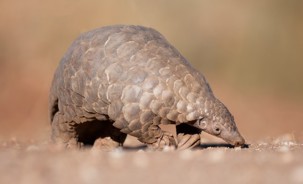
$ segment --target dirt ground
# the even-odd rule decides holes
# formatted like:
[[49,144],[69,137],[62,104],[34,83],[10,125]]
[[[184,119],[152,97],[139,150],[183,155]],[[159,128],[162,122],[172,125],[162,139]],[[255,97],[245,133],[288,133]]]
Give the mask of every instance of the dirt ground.
[[95,149],[75,150],[62,150],[46,142],[24,142],[16,139],[0,142],[0,183],[7,184],[20,183],[24,184],[41,183],[130,183],[173,183],[177,184],[186,183],[253,183],[275,183],[280,184],[291,183],[298,184],[303,183],[303,156],[302,158],[303,145],[295,141],[291,135],[285,135],[274,140],[257,143],[251,143],[248,148],[231,148],[224,144],[210,144],[202,143],[200,147],[193,150],[153,152],[147,150],[142,145],[138,145],[134,139],[129,139],[126,144],[125,148],[115,150],[111,152],[106,152]]

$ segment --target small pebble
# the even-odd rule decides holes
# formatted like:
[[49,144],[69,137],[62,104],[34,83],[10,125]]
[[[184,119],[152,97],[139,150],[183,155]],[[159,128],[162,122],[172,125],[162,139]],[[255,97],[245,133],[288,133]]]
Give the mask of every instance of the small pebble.
[[234,149],[235,151],[239,151],[243,149],[240,147],[235,147]]
[[140,153],[145,152],[143,149],[140,149],[136,152]]

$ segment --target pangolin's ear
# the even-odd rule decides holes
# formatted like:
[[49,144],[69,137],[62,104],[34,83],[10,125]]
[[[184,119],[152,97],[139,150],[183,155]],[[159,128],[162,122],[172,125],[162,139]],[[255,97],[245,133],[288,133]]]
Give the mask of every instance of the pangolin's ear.
[[202,130],[205,130],[207,127],[207,123],[206,118],[203,117],[199,119],[194,122],[193,126],[198,128]]

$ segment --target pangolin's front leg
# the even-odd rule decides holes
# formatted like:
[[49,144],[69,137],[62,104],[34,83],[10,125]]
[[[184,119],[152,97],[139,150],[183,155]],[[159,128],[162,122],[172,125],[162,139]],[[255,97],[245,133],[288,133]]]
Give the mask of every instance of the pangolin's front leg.
[[176,126],[177,135],[178,145],[178,149],[181,150],[187,149],[189,148],[193,148],[199,145],[200,145],[200,136],[201,130],[199,130],[199,129],[183,123]]

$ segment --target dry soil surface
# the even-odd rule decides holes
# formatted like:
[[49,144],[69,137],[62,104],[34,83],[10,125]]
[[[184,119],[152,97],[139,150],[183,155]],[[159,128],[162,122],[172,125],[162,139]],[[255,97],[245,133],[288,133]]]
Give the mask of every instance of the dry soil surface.
[[109,152],[89,148],[81,150],[68,150],[60,149],[46,141],[44,142],[31,141],[25,142],[14,139],[7,141],[3,140],[0,144],[0,183],[7,184],[11,184],[20,183],[24,184],[47,183],[71,183],[75,184],[80,183],[121,183],[125,184],[130,183],[172,183],[176,184],[193,183],[267,183],[303,183],[303,144],[296,141],[290,136],[286,135],[275,139],[269,139],[262,142],[251,143],[248,148],[232,148],[225,144],[210,144],[202,143],[200,147],[194,150],[176,151],[165,150],[161,152],[157,151],[149,151],[144,146],[133,143],[133,140],[128,140],[126,147]]

